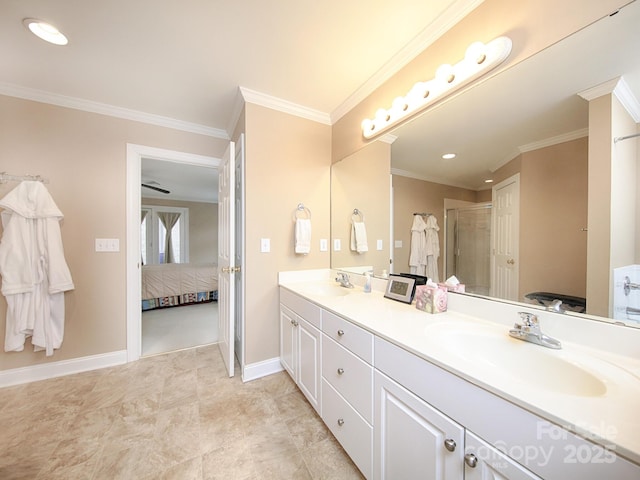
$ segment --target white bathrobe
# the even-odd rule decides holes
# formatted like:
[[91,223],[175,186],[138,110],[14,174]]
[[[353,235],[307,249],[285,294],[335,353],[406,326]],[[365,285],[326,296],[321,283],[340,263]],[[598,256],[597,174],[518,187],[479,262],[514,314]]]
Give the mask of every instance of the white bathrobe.
[[6,298],[8,306],[6,320],[5,351],[23,351],[26,337],[31,336],[35,351],[45,350],[48,357],[61,345],[64,333],[64,292],[74,288],[70,272],[65,260],[60,229],[60,222],[63,216],[43,184],[36,181],[24,181],[0,200],[3,233],[0,243],[0,275],[2,279],[2,293]]
[[427,258],[426,257],[426,235],[425,237],[426,224],[421,215],[415,215],[411,229],[411,239],[409,263],[410,269],[410,273],[425,276]]
[[434,282],[439,282],[438,263],[439,253],[440,255],[439,240],[438,234],[439,228],[435,216],[431,215],[427,217],[425,233],[426,276]]

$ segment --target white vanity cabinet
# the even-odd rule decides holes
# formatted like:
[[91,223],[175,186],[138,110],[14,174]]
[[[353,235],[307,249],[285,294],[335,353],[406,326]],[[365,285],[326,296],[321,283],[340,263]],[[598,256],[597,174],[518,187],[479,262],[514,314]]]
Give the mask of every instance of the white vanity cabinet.
[[282,365],[296,383],[315,410],[321,414],[321,332],[319,328],[321,320],[321,309],[316,305],[281,288],[280,297],[280,360]]
[[322,419],[366,478],[372,478],[373,426],[373,335],[349,322],[329,312],[322,310]]

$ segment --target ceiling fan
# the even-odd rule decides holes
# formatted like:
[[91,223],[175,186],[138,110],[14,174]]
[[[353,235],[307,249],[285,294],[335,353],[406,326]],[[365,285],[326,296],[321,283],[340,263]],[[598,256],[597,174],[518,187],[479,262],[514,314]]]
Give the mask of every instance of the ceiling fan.
[[147,188],[157,191],[164,194],[170,194],[170,191],[160,187],[154,185],[159,185],[159,183],[154,181],[151,181],[147,183],[141,183],[141,186]]

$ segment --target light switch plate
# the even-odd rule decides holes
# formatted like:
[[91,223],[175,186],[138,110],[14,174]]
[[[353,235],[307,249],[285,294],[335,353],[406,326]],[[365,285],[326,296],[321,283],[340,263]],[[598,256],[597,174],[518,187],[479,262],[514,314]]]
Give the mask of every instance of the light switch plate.
[[378,238],[376,245],[377,250],[379,251],[383,249],[383,240],[379,239]]
[[270,251],[270,239],[268,238],[261,238],[261,253],[269,253]]
[[95,252],[120,252],[119,243],[119,239],[115,238],[116,239],[110,238],[112,239],[106,238],[95,238]]
[[320,250],[321,252],[325,252],[328,251],[328,243],[327,239],[320,239]]
[[334,239],[334,243],[333,250],[336,251],[340,251],[341,249],[341,243],[340,239]]
[[394,247],[397,248],[402,248],[403,246],[403,241],[401,240],[395,240],[394,243]]

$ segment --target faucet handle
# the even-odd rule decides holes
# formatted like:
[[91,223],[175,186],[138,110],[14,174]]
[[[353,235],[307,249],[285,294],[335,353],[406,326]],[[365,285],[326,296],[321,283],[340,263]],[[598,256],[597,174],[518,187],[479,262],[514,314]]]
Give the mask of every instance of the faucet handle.
[[536,314],[528,312],[520,312],[518,313],[523,323],[523,326],[528,327],[537,327],[539,324],[539,322]]

